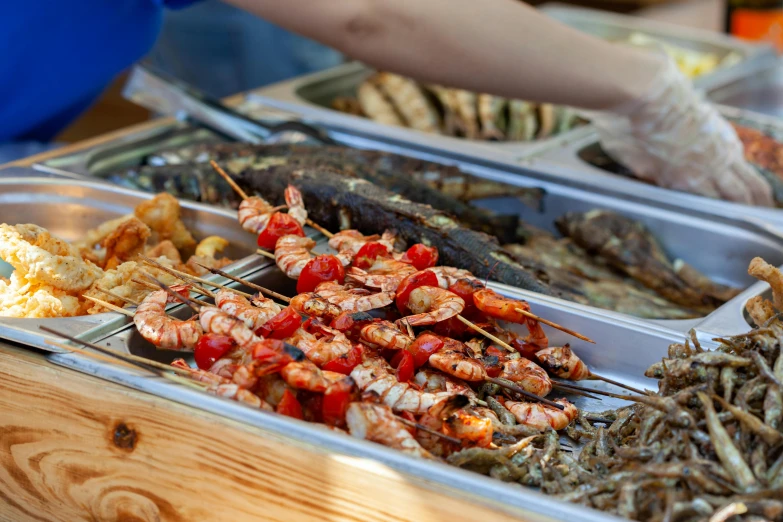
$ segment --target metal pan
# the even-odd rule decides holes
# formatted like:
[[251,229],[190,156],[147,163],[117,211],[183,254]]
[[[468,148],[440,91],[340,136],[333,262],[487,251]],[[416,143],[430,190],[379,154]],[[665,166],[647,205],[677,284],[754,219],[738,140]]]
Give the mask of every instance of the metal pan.
[[[755,207],[672,190],[646,183],[635,178],[600,151],[597,134],[593,131],[587,135],[570,140],[557,149],[552,148],[531,159],[519,159],[520,163],[531,168],[549,173],[567,183],[574,183],[603,192],[609,186],[622,197],[637,198],[656,206],[665,206],[685,212],[697,208],[706,213],[755,224],[777,235],[783,235],[783,212],[779,209]],[[760,129],[783,137],[783,123],[780,119],[727,106],[718,106],[718,110],[730,120]]]
[[538,9],[549,16],[576,29],[603,39],[614,41],[625,41],[634,33],[641,33],[654,38],[683,48],[716,55],[720,62],[731,55],[737,55],[737,60],[731,64],[727,64],[694,79],[694,85],[708,91],[744,77],[760,63],[769,63],[774,59],[775,53],[771,45],[751,43],[719,33],[674,25],[636,17],[556,3],[548,3]]
[[[34,223],[46,228],[56,236],[69,240],[75,240],[86,231],[107,220],[131,213],[138,203],[151,198],[150,194],[126,189],[107,184],[80,180],[29,177],[33,170],[19,169],[27,172],[27,176],[12,178],[0,178],[0,222],[13,223]],[[235,212],[182,201],[182,220],[198,239],[217,234],[229,240],[231,244],[224,254],[238,261],[224,268],[226,272],[240,276],[270,264],[270,260],[253,254],[255,248],[250,237],[238,224]],[[95,338],[125,323],[125,318],[116,314],[105,313],[72,318],[40,319],[0,318],[0,338],[46,349],[53,349],[44,342],[49,337],[38,329],[41,324],[87,338]],[[316,234],[312,229],[307,229],[308,234]],[[222,277],[215,281],[225,281]]]
[[[680,258],[718,282],[739,287],[748,286],[753,280],[746,274],[748,261],[757,255],[775,264],[783,264],[783,241],[774,228],[761,221],[752,223],[741,215],[717,215],[705,212],[697,204],[685,209],[667,203],[654,205],[645,204],[639,196],[639,183],[621,179],[637,189],[631,195],[618,197],[614,190],[617,183],[592,184],[582,187],[584,180],[563,178],[552,174],[552,170],[544,168],[526,169],[502,166],[473,158],[463,158],[424,148],[416,149],[334,130],[331,135],[348,146],[386,150],[444,163],[454,163],[468,173],[515,187],[537,187],[543,189],[544,194],[538,208],[532,208],[512,197],[475,201],[478,206],[483,206],[498,212],[519,215],[523,221],[555,233],[554,220],[569,211],[583,212],[598,208],[611,210],[640,221],[655,235],[672,258]],[[151,148],[143,135],[140,140],[144,146],[137,147],[132,140],[125,140],[118,144],[107,143],[86,153],[103,159],[104,164],[115,164],[114,155],[141,160]],[[663,322],[681,331],[688,331],[698,320]],[[615,180],[617,176],[601,173],[605,178]],[[657,189],[667,194],[672,191]]]
[[331,101],[338,96],[355,95],[357,88],[366,77],[371,74],[372,70],[357,62],[352,62],[319,72],[275,84],[258,90],[248,96],[248,100],[255,100],[265,105],[297,114],[306,119],[320,123],[327,123],[346,128],[371,136],[391,139],[407,143],[422,143],[432,147],[454,152],[463,152],[470,151],[490,158],[500,153],[523,157],[530,155],[544,148],[555,146],[562,138],[581,135],[586,131],[582,125],[549,138],[527,142],[494,142],[434,135],[407,128],[400,128],[377,123],[367,118],[347,114],[331,109]]
[[[383,447],[332,433],[313,425],[250,409],[240,404],[207,395],[146,373],[95,361],[76,354],[59,354],[50,357],[51,362],[191,406],[285,436],[295,443],[309,443],[325,450],[375,460],[396,470],[403,470],[429,481],[446,484],[520,515],[525,519],[602,521],[617,519],[595,511],[564,503],[530,489],[511,486],[487,477],[435,463],[421,461]],[[510,296],[528,300],[537,313],[582,332],[598,342],[594,346],[567,337],[560,332],[546,329],[553,344],[569,342],[590,367],[604,375],[635,386],[653,388],[656,382],[642,376],[645,369],[665,356],[670,343],[683,341],[683,334],[666,329],[647,326],[603,313],[597,314],[559,300],[546,298],[500,285],[493,285],[496,289]],[[166,362],[182,356],[182,352],[157,351],[140,338],[132,328],[100,340],[101,345]],[[256,283],[284,292],[290,290],[291,283],[275,268],[266,268],[249,277]],[[586,411],[601,411],[619,406],[621,402],[610,399],[600,401],[576,396],[573,401]],[[586,385],[609,390],[605,383],[590,381]]]
[[714,102],[767,115],[778,117],[783,116],[783,61],[779,60],[766,67],[760,67],[752,73],[748,74],[734,82],[709,92],[708,98]]

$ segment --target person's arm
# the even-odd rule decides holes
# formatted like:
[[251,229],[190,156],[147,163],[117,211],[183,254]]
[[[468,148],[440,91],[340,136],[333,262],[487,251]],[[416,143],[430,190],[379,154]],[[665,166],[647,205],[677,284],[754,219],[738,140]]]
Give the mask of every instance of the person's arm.
[[347,55],[376,67],[425,81],[508,97],[568,105],[590,109],[605,109],[636,100],[643,94],[660,67],[661,60],[651,53],[609,43],[574,30],[551,19],[527,5],[514,0],[226,0],[230,3],[293,31],[336,48]]

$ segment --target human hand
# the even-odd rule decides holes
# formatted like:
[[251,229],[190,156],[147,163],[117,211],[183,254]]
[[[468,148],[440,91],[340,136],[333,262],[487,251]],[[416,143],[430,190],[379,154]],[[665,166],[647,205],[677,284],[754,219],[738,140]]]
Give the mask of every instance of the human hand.
[[760,206],[773,206],[772,190],[767,181],[744,159],[743,146],[732,127],[713,106],[703,100],[671,60],[662,57],[660,71],[645,95],[631,103],[602,112],[591,113],[589,116],[599,132],[602,146],[608,154],[631,169],[637,176],[660,186],[707,196]]

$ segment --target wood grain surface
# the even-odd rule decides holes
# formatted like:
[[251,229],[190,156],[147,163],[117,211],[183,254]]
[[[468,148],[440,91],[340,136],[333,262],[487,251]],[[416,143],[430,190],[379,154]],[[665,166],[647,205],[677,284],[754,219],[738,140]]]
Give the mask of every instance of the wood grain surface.
[[397,472],[370,461],[327,453],[317,448],[284,439],[277,435],[52,365],[39,355],[0,344],[0,521],[183,521],[300,520],[391,521],[460,520],[487,521],[524,520],[477,503],[461,493]]

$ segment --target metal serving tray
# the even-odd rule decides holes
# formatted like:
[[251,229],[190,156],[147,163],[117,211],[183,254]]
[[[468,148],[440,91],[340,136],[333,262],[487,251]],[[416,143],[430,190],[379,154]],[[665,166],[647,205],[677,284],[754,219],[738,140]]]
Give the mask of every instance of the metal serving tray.
[[736,54],[739,58],[736,63],[726,65],[694,79],[694,85],[707,91],[745,77],[749,72],[762,63],[771,63],[775,56],[772,46],[768,44],[751,43],[720,33],[664,23],[637,17],[555,3],[549,3],[539,7],[540,11],[557,20],[576,29],[600,38],[613,41],[625,41],[634,33],[641,33],[680,47],[717,55],[719,61],[725,59],[732,54]]
[[[655,186],[629,176],[623,176],[593,165],[582,159],[583,155],[595,150],[598,144],[598,136],[593,129],[591,133],[565,142],[561,148],[551,148],[531,159],[520,159],[519,163],[529,168],[546,172],[566,183],[575,183],[594,191],[605,191],[607,186],[620,197],[641,199],[654,206],[664,206],[684,212],[697,209],[704,213],[728,218],[736,222],[745,222],[767,230],[783,238],[783,211],[779,209],[758,207],[705,197]],[[783,136],[783,120],[769,116],[731,107],[719,105],[718,110],[727,118]]]
[[768,66],[746,75],[734,82],[711,91],[708,96],[714,102],[777,117],[783,117],[783,61],[779,60]]
[[[52,362],[95,376],[207,411],[281,435],[296,444],[307,444],[331,452],[374,460],[389,468],[413,474],[425,480],[445,484],[506,510],[526,520],[595,521],[620,520],[605,514],[554,499],[531,489],[512,486],[490,478],[441,464],[419,460],[388,448],[324,430],[314,425],[249,408],[235,402],[208,395],[147,373],[100,362],[75,354],[57,354],[49,357]],[[684,341],[683,333],[646,325],[611,314],[597,313],[577,305],[500,285],[489,285],[509,296],[529,300],[534,311],[545,317],[575,329],[596,340],[596,345],[587,344],[545,327],[553,345],[568,342],[589,366],[604,375],[638,387],[655,388],[655,382],[642,376],[645,369],[665,356],[670,343]],[[164,362],[183,356],[182,352],[157,351],[139,337],[132,327],[98,341],[102,345]],[[249,277],[252,281],[285,293],[291,291],[292,284],[274,266],[259,271]],[[588,411],[601,411],[620,406],[622,402],[608,398],[602,401],[580,397],[571,397],[577,406]],[[609,385],[595,381],[586,381],[586,386],[609,390]],[[707,347],[714,347],[709,341],[705,341]]]
[[[56,236],[69,240],[76,240],[86,231],[109,219],[131,213],[139,202],[152,198],[151,194],[125,189],[104,183],[80,180],[32,177],[37,173],[28,169],[15,169],[26,172],[27,176],[0,178],[0,223],[34,223],[46,228]],[[250,236],[238,224],[235,212],[182,201],[182,219],[197,239],[216,234],[230,240],[230,245],[224,254],[238,260],[223,269],[227,272],[240,276],[271,264],[266,258],[253,254],[255,247]],[[124,318],[113,312],[70,318],[42,319],[0,318],[0,338],[49,350],[54,348],[44,342],[51,337],[39,330],[39,326],[43,325],[88,339],[97,338],[124,322]],[[211,276],[217,281],[226,281],[222,277]],[[314,230],[308,229],[309,234],[314,234]]]
[[358,62],[352,62],[322,71],[275,84],[258,90],[248,96],[248,100],[256,100],[260,103],[293,113],[318,123],[327,123],[351,129],[367,135],[392,139],[400,142],[424,144],[452,152],[471,152],[487,157],[503,154],[526,157],[544,148],[555,146],[564,138],[580,136],[586,132],[583,125],[548,138],[526,142],[495,142],[434,135],[408,128],[396,127],[377,123],[370,119],[351,115],[334,110],[330,106],[331,101],[338,96],[354,95],[359,85],[373,70]]
[[[511,187],[537,187],[543,189],[544,194],[539,208],[532,208],[512,197],[481,200],[474,203],[497,212],[520,215],[521,219],[537,227],[555,232],[554,220],[569,211],[587,211],[597,208],[612,210],[644,223],[659,240],[671,258],[680,258],[718,282],[744,288],[754,281],[747,274],[747,265],[753,257],[760,256],[775,264],[783,264],[783,238],[774,228],[759,220],[752,222],[740,215],[718,215],[702,212],[698,205],[683,209],[667,204],[645,204],[639,197],[639,183],[601,172],[604,178],[613,180],[611,184],[579,186],[583,180],[570,180],[550,175],[551,169],[536,168],[531,170],[502,166],[470,158],[461,159],[425,148],[416,149],[336,130],[330,135],[345,145],[363,148],[375,148],[445,163],[455,163],[466,172],[490,180],[506,183]],[[130,136],[117,143],[107,143],[81,153],[82,156],[100,158],[101,165],[137,164],[145,155],[165,147],[151,144],[145,134],[140,134],[138,147]],[[636,191],[629,196],[619,196],[606,187],[615,188],[615,180],[632,184]],[[682,321],[663,320],[662,323],[685,332],[700,319]],[[88,170],[91,174],[101,175],[102,169]],[[657,189],[669,195],[671,191]]]

